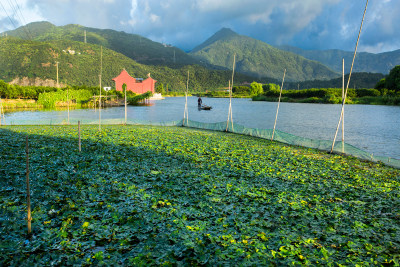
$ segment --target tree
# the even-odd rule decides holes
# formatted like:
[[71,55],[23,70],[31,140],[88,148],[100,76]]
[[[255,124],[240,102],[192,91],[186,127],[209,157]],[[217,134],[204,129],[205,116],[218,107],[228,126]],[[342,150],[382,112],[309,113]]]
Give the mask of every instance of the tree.
[[248,95],[250,92],[250,88],[247,86],[234,86],[232,89],[232,93],[237,94]]
[[165,92],[164,88],[163,83],[158,83],[156,88],[155,91],[156,93],[165,94]]
[[400,91],[400,65],[398,65],[392,69],[389,74],[386,78],[386,85],[385,87],[390,90],[399,91]]
[[376,84],[374,88],[380,90],[384,89],[386,85],[386,79],[384,78],[382,79]]
[[263,89],[262,84],[256,82],[252,82],[251,84],[250,91],[251,95],[258,95],[263,93]]
[[270,90],[274,91],[278,91],[280,90],[280,86],[276,84],[270,83],[269,84],[265,84],[262,86],[264,90],[264,91],[268,91]]

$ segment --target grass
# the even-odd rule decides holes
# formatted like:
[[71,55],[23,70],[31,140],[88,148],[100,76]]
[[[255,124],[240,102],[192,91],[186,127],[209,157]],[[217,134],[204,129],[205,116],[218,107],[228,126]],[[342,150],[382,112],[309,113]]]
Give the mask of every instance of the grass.
[[39,105],[36,100],[28,99],[1,99],[1,103],[4,109],[10,109],[29,108],[42,108],[42,105]]
[[[395,265],[399,263],[400,240],[400,170],[373,163],[363,162],[355,158],[328,154],[311,149],[295,147],[247,136],[177,127],[124,126],[103,126],[100,133],[97,126],[84,125],[82,129],[82,152],[78,153],[77,126],[17,126],[0,128],[0,261],[0,265],[92,265],[268,265]],[[30,170],[33,236],[29,239],[26,234],[25,141],[27,135],[30,143]]]

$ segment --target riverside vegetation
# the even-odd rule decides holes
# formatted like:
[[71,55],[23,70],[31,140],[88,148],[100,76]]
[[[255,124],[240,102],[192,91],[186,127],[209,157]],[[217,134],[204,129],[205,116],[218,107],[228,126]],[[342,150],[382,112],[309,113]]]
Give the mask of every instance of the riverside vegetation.
[[[65,106],[68,104],[75,107],[79,107],[93,105],[93,96],[98,95],[99,93],[99,88],[97,87],[78,86],[59,88],[55,87],[33,86],[27,86],[11,85],[0,80],[0,98],[8,100],[3,103],[4,108],[53,108],[61,106]],[[137,105],[139,102],[152,96],[152,92],[148,92],[138,95],[130,91],[127,91],[127,102],[131,105]],[[114,89],[107,92],[102,89],[102,96],[113,95],[120,99],[124,99],[124,93],[121,91],[117,91]]]
[[[77,126],[9,126],[0,128],[0,265],[106,265],[115,266],[138,265],[318,265],[336,266],[352,265],[399,265],[400,223],[400,170],[348,157],[327,154],[316,150],[291,146],[247,136],[177,127],[127,126],[103,125],[101,132],[96,125],[83,125],[82,130],[82,152],[78,153]],[[26,232],[25,140],[27,136],[30,144],[30,173],[33,235],[28,239]]]
[[[388,76],[382,79],[376,84],[374,89],[349,89],[348,92],[346,102],[352,104],[369,104],[392,105],[400,105],[400,65],[393,68],[390,72]],[[342,102],[342,89],[336,88],[321,88],[317,89],[293,90],[282,90],[282,97],[281,101],[286,102],[322,103],[326,103],[337,104]],[[252,84],[250,88],[250,92],[253,96],[253,100],[258,101],[277,101],[280,93],[280,86],[275,84],[270,84],[262,85],[262,89],[260,84]]]
[[[392,69],[388,75],[384,78],[380,75],[363,73],[359,73],[352,76],[352,82],[359,84],[365,83],[375,87],[370,89],[362,88],[349,88],[347,96],[346,103],[351,104],[368,104],[391,105],[400,105],[400,65]],[[282,90],[281,102],[319,103],[338,104],[342,102],[342,88],[323,88],[319,87],[310,89],[290,90]],[[232,89],[233,97],[251,97],[253,101],[277,101],[280,94],[280,86],[274,83],[263,84],[254,82],[249,85],[243,86],[234,86]],[[332,84],[337,86],[341,79],[333,79],[329,81],[315,81],[298,83],[304,86],[313,85],[320,86]],[[196,93],[196,95],[214,97],[229,97],[229,90],[221,90],[217,91],[212,91],[204,93]],[[293,88],[295,83],[288,83],[286,86]],[[375,79],[380,77],[380,80]]]

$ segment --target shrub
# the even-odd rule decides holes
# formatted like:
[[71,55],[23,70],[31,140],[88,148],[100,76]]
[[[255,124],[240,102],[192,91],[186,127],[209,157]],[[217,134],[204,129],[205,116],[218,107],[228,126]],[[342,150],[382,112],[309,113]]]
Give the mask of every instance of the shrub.
[[375,89],[357,89],[356,91],[357,97],[374,96],[380,96],[381,94],[379,90]]

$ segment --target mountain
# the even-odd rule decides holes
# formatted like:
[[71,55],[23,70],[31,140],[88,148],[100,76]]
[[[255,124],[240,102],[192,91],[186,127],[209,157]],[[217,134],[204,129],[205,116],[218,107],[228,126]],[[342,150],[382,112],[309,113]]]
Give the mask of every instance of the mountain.
[[[319,61],[337,72],[342,72],[342,60],[344,57],[345,63],[345,73],[349,73],[351,67],[351,63],[353,59],[354,52],[339,50],[304,50],[300,48],[289,46],[278,46],[277,48],[297,54],[311,60]],[[393,51],[376,54],[364,52],[357,53],[353,70],[355,72],[367,72],[388,74],[391,69],[400,64],[400,49]]]
[[316,79],[324,80],[334,78],[341,75],[318,62],[309,60],[293,53],[280,50],[266,43],[246,36],[240,35],[229,29],[223,28],[203,43],[192,50],[189,54],[200,60],[208,62],[210,64],[232,69],[233,61],[233,55],[236,54],[236,68],[238,72],[260,77],[266,76],[281,80],[283,75],[284,69],[287,69],[286,75],[286,79],[290,81],[300,81]]
[[56,26],[48,22],[35,22],[11,31],[6,32],[8,36],[12,36],[24,39],[44,42],[44,41],[67,40],[84,42],[85,30],[87,43],[100,45],[120,53],[140,63],[148,65],[162,65],[177,68],[187,65],[200,64],[202,63],[190,56],[179,48],[164,44],[159,43],[138,35],[107,29],[99,29],[86,27],[79,25],[72,24],[64,26]]
[[[69,40],[33,41],[7,36],[9,37],[0,37],[0,79],[9,82],[16,79],[28,78],[32,80],[39,78],[43,80],[56,80],[56,62],[59,62],[59,79],[60,83],[71,85],[78,85],[97,86],[99,82],[101,46],[97,44],[87,43]],[[198,65],[185,66],[180,68],[170,68],[165,66],[143,65],[122,54],[107,48],[103,48],[102,67],[102,85],[111,87],[114,83],[111,78],[117,77],[124,67],[133,77],[144,78],[150,73],[152,77],[172,90],[177,91],[183,91],[186,87],[187,71],[190,71],[189,87],[191,91],[195,90],[199,91],[226,86],[231,76],[231,71],[209,70]],[[251,82],[254,78],[238,73],[234,78],[239,82]]]

